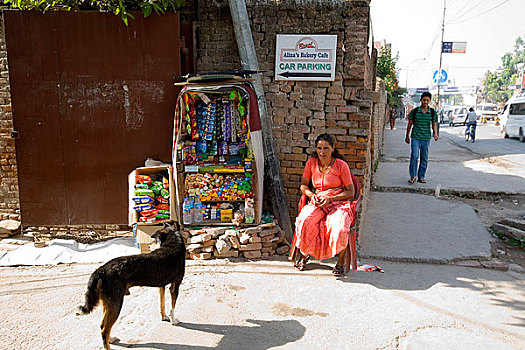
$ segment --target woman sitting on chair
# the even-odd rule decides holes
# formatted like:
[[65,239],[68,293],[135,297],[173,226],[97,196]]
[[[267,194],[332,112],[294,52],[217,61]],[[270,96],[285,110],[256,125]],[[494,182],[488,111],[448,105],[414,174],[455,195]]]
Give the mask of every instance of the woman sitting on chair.
[[[292,250],[297,247],[300,251],[294,266],[303,271],[310,256],[320,260],[332,258],[339,253],[338,261],[332,272],[339,277],[344,273],[344,259],[349,237],[348,236],[353,219],[353,210],[350,205],[354,197],[354,188],[348,164],[344,161],[342,156],[335,147],[333,137],[328,134],[321,134],[315,141],[316,150],[306,164],[301,181],[300,191],[310,199],[308,205],[299,204],[299,214],[296,219],[294,240]],[[314,191],[308,187],[311,181]]]

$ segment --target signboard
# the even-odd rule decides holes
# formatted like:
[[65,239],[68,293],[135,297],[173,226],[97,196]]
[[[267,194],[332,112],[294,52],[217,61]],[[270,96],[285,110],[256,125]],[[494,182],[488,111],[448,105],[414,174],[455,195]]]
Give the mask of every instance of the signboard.
[[336,50],[337,44],[337,35],[298,35],[278,34],[276,41],[276,52],[275,75],[275,80],[316,81],[335,81]]
[[459,88],[457,87],[448,87],[446,88],[445,88],[443,92],[446,93],[459,93]]
[[448,73],[443,69],[439,70],[436,70],[433,74],[433,83],[438,85],[442,85],[446,83],[448,79]]
[[442,52],[445,53],[466,53],[466,47],[467,43],[465,42],[443,42],[442,48]]
[[415,93],[418,94],[422,94],[424,92],[429,92],[429,89],[427,88],[416,88]]

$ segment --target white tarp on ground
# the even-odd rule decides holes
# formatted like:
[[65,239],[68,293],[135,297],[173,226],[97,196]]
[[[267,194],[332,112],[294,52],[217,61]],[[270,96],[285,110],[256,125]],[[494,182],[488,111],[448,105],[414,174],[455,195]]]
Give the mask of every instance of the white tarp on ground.
[[37,248],[31,243],[26,244],[17,249],[7,252],[0,252],[0,266],[31,265],[52,265],[74,263],[88,263],[105,262],[117,257],[126,255],[139,254],[140,250],[134,246],[134,240],[130,237],[123,237],[93,244],[84,244],[71,240],[58,239],[47,242],[46,246],[41,248]]

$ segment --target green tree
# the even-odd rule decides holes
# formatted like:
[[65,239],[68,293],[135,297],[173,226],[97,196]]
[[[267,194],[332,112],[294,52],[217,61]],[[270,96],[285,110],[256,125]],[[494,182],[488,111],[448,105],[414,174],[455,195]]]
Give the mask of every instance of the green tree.
[[510,85],[514,84],[519,73],[519,65],[525,64],[525,42],[523,38],[519,37],[516,40],[513,53],[507,53],[501,58],[502,64],[499,69],[494,72],[488,71],[485,75],[483,82],[483,97],[489,102],[504,102],[512,96],[512,92],[509,88]]
[[184,0],[4,0],[4,4],[8,4],[13,8],[24,10],[31,10],[43,12],[52,11],[89,10],[96,10],[106,12],[111,12],[116,15],[120,15],[124,23],[128,26],[128,18],[134,19],[134,16],[129,12],[134,11],[142,11],[145,18],[154,12],[158,14],[170,11],[175,11],[184,4]]
[[401,95],[405,92],[405,89],[400,89],[399,86],[398,76],[396,66],[398,59],[399,53],[394,57],[392,57],[391,49],[389,47],[383,46],[377,61],[377,76],[384,80],[386,85],[387,97],[388,105],[400,107],[403,105],[401,98],[398,96]]

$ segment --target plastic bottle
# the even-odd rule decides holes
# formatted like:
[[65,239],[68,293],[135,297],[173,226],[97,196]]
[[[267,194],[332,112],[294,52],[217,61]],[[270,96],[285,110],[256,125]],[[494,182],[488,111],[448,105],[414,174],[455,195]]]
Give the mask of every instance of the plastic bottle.
[[183,223],[186,225],[192,224],[193,220],[193,213],[191,209],[190,197],[186,197],[184,200],[183,205]]
[[253,199],[247,199],[245,202],[245,210],[244,208],[245,214],[245,222],[248,223],[253,223],[255,218],[255,211],[253,205]]
[[194,221],[198,223],[203,221],[203,207],[199,197],[196,197],[195,201],[194,210]]

